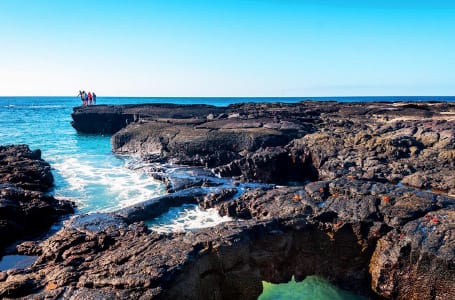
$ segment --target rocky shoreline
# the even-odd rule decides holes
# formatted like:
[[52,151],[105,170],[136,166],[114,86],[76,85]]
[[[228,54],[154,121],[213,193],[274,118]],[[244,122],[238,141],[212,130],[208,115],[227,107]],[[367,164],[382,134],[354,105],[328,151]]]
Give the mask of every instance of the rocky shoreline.
[[49,164],[41,159],[41,154],[40,150],[31,151],[27,145],[12,145],[10,146],[0,146],[0,255],[2,255],[5,247],[14,242],[22,238],[26,238],[46,230],[61,217],[69,214],[73,212],[73,203],[63,200],[58,200],[46,193],[53,185],[53,178]]
[[[76,107],[73,113],[73,125],[79,132],[112,134],[112,146],[115,153],[140,155],[138,166],[166,184],[169,194],[113,213],[75,216],[61,230],[40,244],[19,245],[18,250],[39,253],[38,259],[29,269],[0,272],[0,298],[25,297],[35,299],[79,298],[198,299],[256,299],[262,290],[261,281],[286,282],[294,275],[297,281],[313,274],[322,276],[341,287],[374,298],[405,299],[455,299],[455,257],[455,103],[360,103],[304,102],[296,104],[238,104],[225,107],[202,105],[135,105]],[[172,207],[192,202],[204,208],[214,208],[236,220],[210,228],[184,233],[159,234],[149,230],[143,221],[153,219]]]

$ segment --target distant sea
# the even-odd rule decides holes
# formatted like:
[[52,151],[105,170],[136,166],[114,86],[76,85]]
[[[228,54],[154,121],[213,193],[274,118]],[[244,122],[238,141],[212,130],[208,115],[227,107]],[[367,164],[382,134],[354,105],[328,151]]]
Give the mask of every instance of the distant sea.
[[[110,136],[83,134],[76,132],[71,125],[71,115],[73,107],[81,104],[80,99],[76,97],[0,97],[0,145],[17,144],[27,144],[33,149],[41,149],[43,158],[51,164],[55,182],[54,195],[69,198],[75,201],[79,207],[77,213],[87,213],[99,211],[110,211],[155,197],[165,193],[163,185],[139,171],[132,170],[127,167],[132,158],[114,155],[111,150]],[[220,106],[243,102],[280,102],[293,103],[306,100],[350,102],[362,102],[429,101],[442,101],[455,102],[455,97],[437,96],[413,97],[396,96],[398,97],[298,97],[286,98],[274,97],[270,98],[258,97],[253,98],[249,97],[208,97],[188,98],[184,97],[164,98],[155,97],[151,98],[123,97],[98,97],[97,104],[129,104],[152,103],[201,104]],[[182,207],[179,211],[172,211],[169,218],[195,219],[200,212],[197,208]],[[175,219],[168,219],[169,224],[175,223]],[[322,290],[327,289],[323,285],[319,285]],[[210,215],[211,220],[217,216]]]

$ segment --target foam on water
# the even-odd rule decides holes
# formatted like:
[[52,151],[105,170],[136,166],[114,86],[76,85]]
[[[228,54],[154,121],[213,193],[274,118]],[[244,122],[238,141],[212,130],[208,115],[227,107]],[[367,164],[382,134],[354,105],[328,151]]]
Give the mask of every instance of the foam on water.
[[168,212],[153,220],[146,222],[150,229],[157,232],[162,233],[181,232],[190,231],[198,229],[212,227],[225,222],[232,221],[233,219],[229,217],[219,215],[216,209],[208,209],[204,210],[193,204],[185,204],[184,206],[171,208]]
[[158,196],[164,194],[164,189],[162,184],[146,175],[142,170],[133,170],[126,168],[127,159],[113,158],[108,162],[91,157],[88,158],[83,155],[74,156],[61,158],[52,165],[56,171],[63,179],[67,184],[56,188],[56,192],[57,196],[65,196],[70,197],[75,200],[78,205],[79,212],[106,211],[111,211],[150,199]]

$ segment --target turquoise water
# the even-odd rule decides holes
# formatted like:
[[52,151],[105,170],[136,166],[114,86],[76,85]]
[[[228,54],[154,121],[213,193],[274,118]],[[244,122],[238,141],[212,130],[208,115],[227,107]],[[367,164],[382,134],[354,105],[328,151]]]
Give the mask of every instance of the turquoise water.
[[300,282],[296,282],[293,277],[290,282],[281,284],[274,284],[266,282],[263,282],[263,293],[259,296],[258,300],[366,300],[366,297],[359,296],[347,291],[342,290],[336,287],[326,280],[316,276],[309,276]]
[[76,98],[44,97],[2,97],[0,101],[0,144],[29,144],[32,149],[41,148],[43,158],[51,163],[55,180],[54,195],[70,198],[78,203],[78,212],[108,211],[140,201],[145,200],[164,193],[164,189],[160,183],[139,172],[130,171],[126,166],[128,158],[115,156],[111,151],[110,136],[79,134],[70,126],[72,107],[79,104]]

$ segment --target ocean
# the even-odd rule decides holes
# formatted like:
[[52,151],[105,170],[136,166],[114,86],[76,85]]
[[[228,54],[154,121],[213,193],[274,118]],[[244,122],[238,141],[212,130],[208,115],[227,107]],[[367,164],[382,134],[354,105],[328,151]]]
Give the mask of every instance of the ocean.
[[[141,171],[128,168],[128,164],[134,158],[112,154],[109,136],[77,133],[71,126],[71,115],[73,107],[81,104],[78,97],[0,97],[0,145],[17,144],[28,144],[31,149],[41,149],[43,158],[51,164],[55,182],[55,186],[52,192],[55,196],[69,198],[77,203],[77,214],[114,210],[164,194],[164,186],[159,182],[149,177]],[[393,101],[446,101],[455,102],[455,97],[438,97],[320,97],[266,98],[148,98],[124,97],[97,97],[97,104],[129,104],[148,103],[207,104],[221,106],[241,102],[284,102],[291,103],[307,100],[352,102]],[[162,218],[161,223],[153,225],[158,232],[162,229],[190,230],[225,221],[212,211],[204,212],[193,206],[185,206],[171,211]],[[321,290],[327,290],[326,283],[315,283],[311,286],[319,286]],[[343,297],[341,292],[339,299],[352,299]],[[187,221],[189,226],[181,225]],[[266,288],[273,292],[273,288]]]

